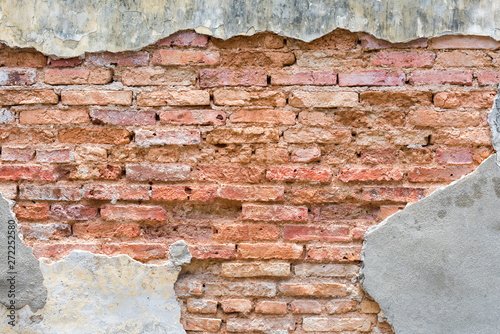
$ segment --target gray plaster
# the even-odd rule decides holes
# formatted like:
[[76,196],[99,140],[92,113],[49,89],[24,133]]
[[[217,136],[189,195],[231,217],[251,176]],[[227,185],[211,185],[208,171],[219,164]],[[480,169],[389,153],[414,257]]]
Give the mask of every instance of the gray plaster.
[[347,29],[351,31],[365,31],[377,37],[395,42],[407,41],[421,37],[430,37],[445,34],[469,34],[490,36],[500,40],[500,31],[496,22],[500,14],[500,3],[496,0],[420,0],[412,1],[390,0],[235,0],[182,0],[178,1],[156,0],[145,1],[125,0],[0,0],[0,39],[11,46],[33,47],[45,53],[65,57],[77,56],[87,52],[108,50],[114,52],[139,49],[179,30],[192,29],[202,33],[225,39],[237,35],[249,35],[263,31],[272,31],[279,34],[308,41],[318,38],[337,28]]
[[500,85],[499,87],[499,93],[495,98],[493,107],[488,116],[488,122],[490,127],[491,137],[494,148],[496,152],[500,152]]
[[362,253],[363,266],[361,272],[362,283],[367,292],[376,300],[397,334],[444,333],[464,334],[477,333],[497,333],[500,326],[500,203],[500,168],[496,163],[496,154],[485,161],[472,173],[446,187],[439,189],[424,199],[391,216],[367,232]]

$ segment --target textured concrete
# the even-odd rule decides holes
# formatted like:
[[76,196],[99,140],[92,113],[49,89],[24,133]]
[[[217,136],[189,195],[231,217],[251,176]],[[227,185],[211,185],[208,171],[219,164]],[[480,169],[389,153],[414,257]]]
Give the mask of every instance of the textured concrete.
[[393,0],[313,0],[309,1],[295,0],[187,0],[179,1],[153,0],[149,1],[117,0],[77,0],[73,1],[59,0],[0,0],[0,38],[11,46],[34,47],[47,54],[53,54],[63,57],[77,56],[87,52],[108,50],[114,52],[141,48],[177,31],[185,29],[195,29],[199,32],[225,39],[235,35],[269,31],[307,41],[317,38],[337,28],[369,32],[377,37],[396,42],[406,41],[421,37],[431,37],[447,33],[485,35],[500,39],[500,29],[496,28],[496,20],[500,15],[500,3],[496,0],[452,0],[448,1],[428,0],[409,1]]
[[442,333],[467,334],[474,333],[497,333],[500,326],[500,237],[500,168],[496,163],[496,154],[487,159],[472,173],[446,187],[439,189],[426,198],[393,215],[367,232],[362,253],[363,266],[361,274],[363,287],[378,303],[397,334]]

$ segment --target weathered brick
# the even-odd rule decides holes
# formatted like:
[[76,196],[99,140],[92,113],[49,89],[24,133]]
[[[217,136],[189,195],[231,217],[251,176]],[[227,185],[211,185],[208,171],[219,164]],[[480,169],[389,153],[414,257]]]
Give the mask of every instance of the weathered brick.
[[193,299],[191,298],[187,300],[187,308],[189,312],[194,313],[209,314],[213,314],[217,312],[217,309],[218,303],[216,300],[198,299]]
[[224,313],[247,313],[251,311],[253,307],[252,303],[250,300],[246,299],[225,299],[220,302]]
[[36,72],[33,70],[29,70],[7,69],[0,69],[0,85],[4,86],[21,85],[31,85],[35,83],[36,77]]
[[[16,203],[16,204],[13,210],[16,215],[16,218],[22,220],[45,220],[49,218],[49,208],[50,208],[48,204],[40,203]],[[2,191],[2,196],[4,195]]]
[[84,186],[85,198],[95,200],[110,200],[114,201],[119,200],[148,200],[150,197],[149,193],[150,185],[117,184],[99,184],[91,183]]
[[322,308],[321,304],[317,301],[313,300],[296,300],[290,303],[291,312],[295,314],[320,314],[322,309]]
[[112,65],[123,66],[147,66],[149,62],[149,53],[144,51],[124,51],[126,52],[113,53],[109,52],[93,53],[88,53],[85,57],[86,63],[98,66],[108,66]]
[[153,185],[151,188],[151,199],[157,201],[184,201],[191,200],[189,201],[211,202],[215,200],[217,196],[218,185],[209,185],[205,186],[195,185]]
[[402,107],[411,107],[417,105],[432,105],[432,93],[428,92],[414,91],[400,91],[396,92],[380,91],[367,91],[360,93],[360,100],[362,105],[368,106],[372,105],[384,107],[391,107],[395,106]]
[[63,104],[68,105],[132,105],[132,91],[108,91],[102,90],[100,91],[65,91],[61,92],[61,100]]
[[257,243],[253,244],[247,243],[240,243],[237,250],[238,258],[247,259],[301,259],[303,251],[303,247],[299,245],[292,244],[268,243]]
[[351,262],[360,260],[361,246],[346,246],[324,245],[307,245],[307,259],[315,261],[340,262]]
[[463,35],[447,35],[443,36],[437,37],[430,39],[429,44],[429,49],[485,49],[494,50],[500,48],[500,43],[490,37],[483,36]]
[[8,52],[0,52],[0,66],[11,67],[26,67],[41,68],[46,66],[47,62],[47,58],[42,54],[38,52],[23,52],[25,51],[17,52]]
[[417,109],[409,112],[408,117],[408,123],[418,126],[433,127],[463,127],[478,126],[480,122],[479,112],[474,110],[460,111],[450,110],[438,112],[438,111],[427,109]]
[[121,243],[110,243],[102,245],[102,252],[109,256],[114,256],[122,254],[128,255],[134,259],[142,262],[156,259],[160,259],[165,258],[168,251],[167,245],[160,243],[129,243],[123,242]]
[[320,188],[316,187],[294,187],[291,192],[293,204],[316,203],[331,203],[342,202],[349,199],[355,198],[355,194],[354,189],[345,187],[324,187]]
[[81,250],[86,251],[97,254],[101,252],[101,246],[93,243],[75,243],[67,244],[63,243],[61,244],[35,244],[33,248],[34,255],[38,258],[56,258],[58,259],[66,256],[74,250]]
[[500,82],[500,71],[479,71],[477,74],[478,81],[479,85],[498,85]]
[[286,104],[286,97],[284,93],[276,91],[251,91],[235,90],[219,89],[214,91],[214,102],[216,105],[245,107],[249,105],[256,107],[284,107]]
[[63,85],[86,84],[90,84],[101,85],[106,84],[112,81],[113,74],[111,70],[107,69],[96,69],[78,68],[76,69],[49,69],[45,70],[44,75],[44,82],[48,84],[55,85]]
[[106,110],[90,110],[90,116],[93,123],[101,124],[122,125],[156,125],[156,113],[153,111],[128,111]]
[[237,182],[258,183],[264,179],[265,168],[258,166],[227,165],[207,164],[199,164],[197,167],[197,179],[201,181],[231,182]]
[[206,47],[208,44],[208,36],[206,35],[199,34],[193,31],[179,31],[163,39],[156,43],[157,45],[162,46],[170,46],[191,47]]
[[73,185],[38,185],[24,184],[19,186],[19,198],[22,199],[36,200],[59,201],[79,201],[82,197],[81,190]]
[[472,91],[470,92],[443,92],[437,93],[434,97],[434,103],[436,107],[443,108],[492,108],[494,99],[496,92],[490,91],[482,92],[484,91]]
[[292,152],[291,159],[292,162],[299,162],[306,163],[310,162],[319,161],[321,160],[321,151],[320,149],[315,147],[315,148],[300,149],[296,149]]
[[200,70],[200,87],[205,88],[209,87],[232,86],[267,86],[267,72],[262,70],[251,70],[237,71],[213,69]]
[[243,263],[223,263],[221,272],[222,276],[231,277],[245,278],[250,277],[286,277],[290,276],[290,263],[274,262],[245,262]]
[[403,86],[405,83],[406,76],[404,72],[400,71],[391,71],[379,70],[377,71],[365,71],[346,73],[339,73],[339,86]]
[[15,199],[17,196],[17,185],[15,184],[4,183],[0,183],[0,193],[4,198],[9,199]]
[[360,303],[360,313],[370,314],[370,313],[374,314],[378,314],[380,312],[380,308],[378,304],[374,301],[364,300]]
[[152,64],[157,65],[216,65],[220,63],[220,55],[218,52],[198,51],[190,51],[168,50],[158,50],[153,53],[152,60]]
[[126,166],[126,178],[130,180],[137,181],[179,181],[186,180],[190,177],[191,168],[186,165],[163,165],[141,164],[132,164]]
[[410,74],[409,83],[412,84],[444,84],[467,85],[472,85],[473,81],[473,71],[453,70],[433,71],[427,70],[429,71],[415,71]]
[[365,150],[361,152],[361,160],[363,163],[376,165],[383,164],[394,164],[396,161],[396,150],[378,149],[372,150]]
[[432,143],[450,145],[454,146],[459,145],[491,145],[491,141],[490,132],[488,128],[483,129],[479,128],[480,129],[445,129],[434,133]]
[[287,71],[287,72],[281,71],[283,72],[271,72],[271,85],[311,85],[322,86],[337,85],[337,73],[333,71],[322,71],[294,72]]
[[217,128],[209,132],[205,141],[211,144],[235,144],[258,143],[278,142],[280,133],[281,132],[277,129],[254,127],[249,127],[245,128]]
[[365,332],[370,331],[372,325],[370,319],[360,318],[354,318],[356,317],[346,318],[345,317],[341,319],[335,318],[304,318],[302,326],[305,332],[333,332],[352,331],[356,331]]
[[257,186],[235,185],[222,185],[219,191],[218,196],[224,199],[238,201],[283,201],[284,197],[284,186]]
[[276,301],[261,301],[257,303],[256,303],[254,312],[258,314],[273,314],[282,315],[287,313],[287,304],[286,302]]
[[209,296],[221,296],[228,297],[232,296],[243,297],[274,297],[277,291],[276,284],[271,282],[253,281],[248,280],[244,282],[232,282],[228,281],[212,282],[205,282],[205,294]]
[[307,207],[299,206],[270,205],[249,204],[244,203],[242,207],[242,219],[246,220],[261,221],[287,221],[304,222],[308,220],[308,211]]
[[284,228],[284,239],[290,241],[310,241],[333,242],[346,242],[351,240],[351,236],[349,235],[350,229],[348,226],[336,225],[324,226],[320,226],[286,225]]
[[224,111],[212,110],[170,110],[166,111],[159,111],[160,123],[180,125],[224,125],[226,121],[226,115]]
[[464,51],[451,51],[438,53],[436,64],[442,67],[479,67],[488,66],[492,64],[492,60],[489,56],[482,52],[475,50],[474,52]]
[[65,163],[73,161],[73,154],[71,150],[66,148],[56,149],[58,148],[54,149],[36,150],[36,158],[37,162],[46,163]]
[[281,235],[279,228],[274,225],[268,224],[218,224],[214,226],[214,231],[213,238],[219,240],[242,241],[266,241],[277,240]]
[[253,155],[253,159],[257,162],[268,164],[274,164],[289,163],[289,154],[287,149],[285,148],[273,145],[266,145],[265,147],[257,148]]
[[333,125],[334,119],[333,115],[322,111],[301,111],[299,114],[299,122],[304,125],[312,126],[316,126],[329,127]]
[[86,143],[104,144],[123,145],[130,142],[131,133],[124,129],[98,128],[69,128],[67,129],[63,129],[59,131],[59,142],[65,143],[88,144]]
[[381,206],[380,207],[380,217],[383,221],[384,220],[390,216],[404,209],[406,207],[403,205],[383,205]]
[[190,245],[189,248],[193,258],[201,260],[210,259],[231,259],[236,258],[236,250],[234,244],[220,245],[222,244],[198,244],[194,245]]
[[283,166],[271,166],[266,169],[266,179],[273,181],[284,181],[288,182],[292,181],[305,182],[309,182],[330,183],[332,179],[332,173],[331,169],[327,168],[319,167],[305,167]]
[[45,223],[41,224],[33,223],[19,225],[23,235],[23,239],[30,239],[38,241],[41,240],[55,240],[71,236],[72,232],[71,225],[67,224],[59,223]]
[[352,139],[352,135],[350,130],[344,129],[334,129],[312,128],[294,128],[292,129],[284,130],[283,137],[286,143],[308,143],[331,144],[336,144],[349,143]]
[[142,92],[137,95],[137,102],[138,106],[165,106],[169,105],[174,106],[197,106],[210,105],[210,95],[208,91],[196,90],[192,90],[188,91],[164,91]]
[[176,294],[179,297],[200,296],[203,295],[203,284],[199,282],[193,281],[184,280],[182,281],[178,280],[174,286]]
[[71,109],[67,110],[53,109],[36,109],[34,110],[25,110],[20,112],[19,120],[20,124],[70,124],[87,123],[90,121],[88,111],[83,109]]
[[278,331],[291,332],[295,331],[296,325],[295,320],[291,317],[283,316],[270,318],[265,317],[241,318],[228,318],[226,327],[228,332],[235,332],[242,333],[253,332],[274,333]]
[[363,187],[362,194],[362,199],[366,201],[382,201],[405,202],[415,202],[425,197],[426,188],[404,187]]
[[116,180],[122,177],[122,169],[120,166],[108,164],[103,165],[91,165],[61,166],[58,168],[59,174],[61,174],[64,178],[72,180],[78,179],[87,180],[95,179]]
[[327,310],[329,314],[342,314],[356,311],[356,307],[357,305],[355,301],[345,301],[339,300],[341,301],[335,301],[328,304],[327,305]]
[[438,163],[446,164],[461,165],[465,165],[473,163],[473,158],[471,149],[463,148],[459,148],[455,149],[451,148],[441,148],[436,150],[436,158]]
[[208,318],[194,318],[191,317],[184,319],[184,329],[188,331],[192,331],[213,332],[218,332],[220,328],[222,323],[222,319]]
[[411,182],[449,182],[458,179],[472,171],[471,167],[465,166],[453,166],[447,167],[441,166],[439,167],[416,167],[411,169],[408,173],[408,180]]
[[366,33],[359,33],[359,39],[362,48],[367,50],[386,49],[391,48],[398,49],[421,48],[427,48],[428,43],[426,38],[421,38],[417,39],[404,43],[392,43],[386,40],[379,39],[370,34]]
[[108,205],[100,209],[101,216],[104,220],[117,221],[151,221],[162,222],[166,221],[166,212],[164,208],[157,206],[131,205]]
[[77,238],[85,239],[104,238],[135,238],[141,235],[141,228],[139,224],[131,223],[132,224],[113,223],[107,222],[103,223],[97,222],[93,222],[91,223],[79,223],[73,224],[72,228],[73,236]]
[[50,67],[74,67],[79,65],[82,63],[82,59],[79,57],[67,58],[63,58],[49,57],[48,62]]
[[0,180],[4,181],[9,180],[28,180],[33,181],[37,180],[48,181],[56,181],[60,176],[57,170],[53,167],[17,165],[0,165]]
[[354,107],[358,106],[358,93],[354,92],[314,92],[296,91],[289,97],[289,104],[294,107],[310,107],[323,108],[346,107]]
[[68,206],[64,205],[52,205],[50,208],[50,217],[56,220],[67,221],[80,221],[93,219],[97,217],[98,213],[98,207],[90,205],[77,204]]
[[197,145],[201,143],[201,135],[199,130],[158,130],[154,131],[142,129],[135,131],[135,142],[141,147],[148,147],[152,145]]
[[127,69],[122,72],[122,83],[127,86],[155,86],[159,85],[186,86],[195,85],[197,77],[197,73],[191,70],[157,68],[130,68],[132,69]]
[[35,155],[35,151],[33,148],[29,147],[14,147],[2,146],[1,149],[1,160],[4,161],[10,161],[27,162],[33,159]]
[[432,67],[437,54],[429,51],[419,52],[395,51],[379,51],[372,57],[371,62],[373,65],[380,66],[390,66],[406,68],[419,67]]
[[285,38],[274,33],[268,32],[261,33],[257,33],[249,36],[235,36],[225,40],[212,37],[211,41],[217,48],[226,49],[262,49],[260,48],[269,49],[279,49],[284,47],[285,43]]
[[11,106],[9,105],[28,104],[57,104],[59,101],[59,96],[52,90],[0,90],[0,105]]
[[15,123],[16,119],[15,114],[14,112],[8,109],[0,109],[0,124],[10,124]]
[[399,181],[403,179],[404,173],[401,169],[397,168],[384,167],[368,168],[358,168],[353,167],[349,168],[342,168],[339,172],[338,177],[341,181],[346,182],[356,182],[379,181]]
[[238,110],[232,113],[229,120],[233,123],[255,123],[276,124],[293,125],[297,122],[295,120],[296,116],[294,112],[289,110],[248,110]]
[[294,53],[290,52],[257,51],[252,50],[250,51],[244,51],[238,50],[235,52],[225,52],[222,57],[221,64],[223,67],[240,68],[246,68],[250,67],[261,68],[282,68],[282,67],[294,64],[296,59]]
[[288,296],[305,297],[341,297],[347,295],[347,289],[344,284],[332,283],[281,283],[279,286],[279,291],[283,294]]

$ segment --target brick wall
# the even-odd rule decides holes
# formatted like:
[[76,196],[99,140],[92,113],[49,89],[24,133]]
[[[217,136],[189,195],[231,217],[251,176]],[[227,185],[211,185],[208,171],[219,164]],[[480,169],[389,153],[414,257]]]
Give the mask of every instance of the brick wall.
[[387,323],[378,323],[378,306],[362,291],[356,279],[359,268],[359,255],[365,230],[396,211],[475,169],[492,152],[486,118],[500,81],[498,42],[484,37],[443,37],[393,45],[367,35],[338,31],[310,43],[268,34],[219,40],[189,32],[178,33],[138,52],[87,54],[84,58],[60,59],[46,57],[32,50],[0,49],[0,137],[1,143],[0,190],[5,197],[17,200],[15,208],[25,239],[39,257],[62,257],[77,248],[110,255],[125,253],[140,261],[156,263],[167,257],[168,245],[181,238],[189,242],[194,261],[184,269],[176,286],[183,308],[183,322],[187,331],[216,333],[288,330],[295,332],[345,332],[392,333]]

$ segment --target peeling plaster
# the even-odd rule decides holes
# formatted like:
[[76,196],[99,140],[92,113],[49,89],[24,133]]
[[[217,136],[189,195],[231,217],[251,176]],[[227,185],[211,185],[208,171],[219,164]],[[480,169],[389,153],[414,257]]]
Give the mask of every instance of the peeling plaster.
[[226,39],[236,35],[250,35],[258,32],[269,31],[290,37],[308,41],[318,38],[338,28],[371,33],[377,37],[395,42],[402,42],[422,37],[431,37],[446,34],[469,34],[490,36],[500,40],[500,30],[497,26],[497,19],[500,15],[500,3],[496,0],[452,0],[448,1],[428,0],[407,1],[393,0],[314,0],[310,1],[294,0],[215,0],[179,1],[153,0],[149,1],[117,0],[78,0],[74,1],[58,0],[0,0],[0,39],[13,47],[33,47],[44,53],[64,57],[74,57],[88,52],[105,51],[115,52],[139,49],[180,30],[193,29],[200,33]]

